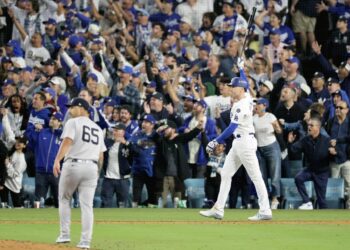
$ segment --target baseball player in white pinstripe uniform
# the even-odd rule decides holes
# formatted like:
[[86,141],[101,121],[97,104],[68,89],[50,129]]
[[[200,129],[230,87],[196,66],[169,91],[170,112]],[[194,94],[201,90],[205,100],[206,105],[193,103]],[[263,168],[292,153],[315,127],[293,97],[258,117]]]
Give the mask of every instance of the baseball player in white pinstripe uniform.
[[[78,188],[82,217],[82,226],[81,239],[77,246],[78,248],[89,249],[92,236],[93,222],[93,199],[98,180],[99,172],[103,159],[103,153],[106,149],[102,131],[98,125],[89,119],[89,105],[83,98],[74,98],[69,105],[69,113],[72,118],[68,120],[64,127],[61,138],[62,142],[54,164],[54,175],[57,176],[61,173],[59,183],[59,206],[60,228],[60,234],[56,241],[58,243],[65,243],[70,242],[70,226],[71,210],[70,206],[73,192]],[[60,167],[60,162],[64,157],[64,161],[61,172]]]

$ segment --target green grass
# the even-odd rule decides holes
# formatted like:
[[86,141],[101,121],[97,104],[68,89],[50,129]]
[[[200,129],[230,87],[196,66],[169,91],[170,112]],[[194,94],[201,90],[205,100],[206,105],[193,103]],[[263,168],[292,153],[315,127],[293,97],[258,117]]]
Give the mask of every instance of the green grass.
[[[350,214],[348,210],[301,211],[294,210],[281,210],[274,212],[274,218],[273,222],[257,223],[247,223],[247,217],[254,214],[257,210],[225,210],[225,218],[222,222],[200,217],[197,210],[187,209],[182,210],[176,209],[95,209],[95,222],[92,247],[96,249],[143,249],[162,250],[179,249],[183,250],[210,249],[289,249],[293,250],[300,249],[342,249],[350,244]],[[58,218],[58,211],[54,209],[31,209],[13,210],[0,209],[0,239],[20,240],[53,244],[59,232]],[[80,209],[73,209],[72,216],[73,221],[70,246],[74,247],[80,237]]]

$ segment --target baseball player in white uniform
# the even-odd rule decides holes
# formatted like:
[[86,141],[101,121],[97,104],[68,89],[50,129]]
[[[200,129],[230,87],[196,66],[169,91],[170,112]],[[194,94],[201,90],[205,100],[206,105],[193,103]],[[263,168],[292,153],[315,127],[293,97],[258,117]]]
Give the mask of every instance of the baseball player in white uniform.
[[246,90],[249,85],[241,69],[241,78],[237,77],[232,79],[230,85],[232,88],[232,97],[238,101],[234,103],[231,110],[231,123],[225,131],[218,137],[207,145],[207,151],[210,155],[217,145],[222,143],[226,138],[232,134],[235,138],[232,144],[232,146],[226,158],[221,174],[221,180],[220,189],[217,201],[211,210],[200,211],[201,216],[212,217],[218,219],[222,219],[224,215],[224,209],[231,185],[231,179],[242,164],[246,169],[248,174],[255,186],[257,192],[260,208],[258,213],[248,219],[252,221],[268,220],[272,219],[272,213],[270,208],[267,190],[263,180],[256,154],[257,146],[257,142],[254,136],[253,115],[253,101],[250,95]]
[[[72,195],[76,189],[78,189],[82,216],[82,229],[80,242],[76,247],[89,250],[92,236],[93,222],[93,200],[98,179],[100,167],[102,166],[103,157],[103,153],[106,149],[102,131],[96,123],[89,119],[89,106],[88,102],[81,98],[74,98],[68,106],[71,119],[69,119],[65,125],[61,136],[62,142],[54,164],[54,175],[57,176],[61,173],[59,183],[59,206],[60,228],[60,234],[56,241],[58,243],[65,243],[70,242],[71,203]],[[64,157],[64,161],[61,172],[60,167],[60,162]]]

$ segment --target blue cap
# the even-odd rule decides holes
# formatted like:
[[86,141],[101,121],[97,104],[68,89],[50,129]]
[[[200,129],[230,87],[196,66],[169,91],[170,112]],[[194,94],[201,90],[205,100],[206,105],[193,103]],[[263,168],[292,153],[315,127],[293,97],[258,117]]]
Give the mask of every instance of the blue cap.
[[65,7],[68,3],[68,1],[67,0],[59,0],[58,3],[62,3]]
[[148,86],[148,87],[152,88],[156,88],[157,84],[156,82],[152,80]]
[[206,109],[208,106],[206,102],[202,99],[200,100],[196,100],[196,102],[204,108]]
[[108,103],[107,101],[105,105],[111,107],[116,107],[117,105],[116,101],[114,100],[109,100]]
[[53,117],[59,121],[63,121],[64,117],[62,113],[60,112],[55,112],[52,114],[52,118]]
[[144,116],[143,119],[144,120],[149,122],[153,124],[157,123],[156,122],[155,117],[154,119],[153,115],[148,114]]
[[132,73],[132,77],[139,77],[141,73],[139,72],[141,71],[135,71]]
[[18,40],[12,39],[13,40],[9,40],[6,45],[6,46],[11,47],[15,47],[20,46],[20,42]]
[[226,4],[232,7],[236,6],[235,5],[234,1],[230,0],[224,0],[222,3],[222,4]]
[[102,40],[98,39],[93,39],[92,42],[94,44],[102,44],[103,43]]
[[91,12],[92,11],[92,7],[90,6],[88,6],[81,11],[86,12]]
[[272,29],[269,33],[269,35],[281,35],[281,33],[280,29],[276,28],[278,29]]
[[262,104],[266,106],[268,109],[269,105],[269,101],[265,98],[260,98],[257,100],[257,104]]
[[66,31],[61,31],[59,34],[59,39],[63,40],[69,37],[71,34],[69,31],[65,30]]
[[5,63],[12,62],[10,57],[6,56],[1,59],[1,63]]
[[324,78],[324,74],[321,72],[315,72],[313,75],[312,79],[313,77],[313,79],[318,78]]
[[75,35],[73,35],[69,37],[69,46],[72,48],[76,47],[79,43],[80,42],[82,42],[82,40],[79,36]]
[[289,57],[287,60],[288,62],[293,63],[297,63],[299,67],[300,63],[300,60],[296,57]]
[[175,32],[180,30],[173,28],[172,29],[168,29],[167,31],[167,35],[173,35],[174,33]]
[[47,93],[48,93],[53,97],[57,96],[56,95],[56,91],[53,89],[49,87],[47,87],[42,90]]
[[10,85],[13,85],[14,83],[15,82],[11,79],[5,79],[3,83],[3,87]]
[[327,79],[327,83],[329,84],[330,83],[335,83],[339,84],[339,80],[337,78],[331,77]]
[[199,50],[204,50],[208,52],[208,55],[211,51],[211,49],[210,45],[209,45],[205,43],[203,43],[199,48]]
[[56,25],[57,23],[55,19],[51,18],[47,19],[49,20],[43,21],[43,24],[49,24]]
[[87,78],[91,78],[93,80],[97,82],[98,80],[98,78],[96,74],[91,72],[89,74],[88,72]]
[[342,21],[347,22],[348,20],[345,15],[340,15],[342,16],[339,16],[337,21]]
[[246,80],[242,79],[239,77],[234,77],[228,85],[228,86],[233,87],[241,87],[246,89],[248,88],[249,84]]
[[126,65],[124,66],[120,69],[121,71],[121,72],[129,74],[132,74],[133,72],[133,68],[130,66]]
[[22,71],[32,72],[33,69],[29,66],[27,66],[21,70],[24,70]]

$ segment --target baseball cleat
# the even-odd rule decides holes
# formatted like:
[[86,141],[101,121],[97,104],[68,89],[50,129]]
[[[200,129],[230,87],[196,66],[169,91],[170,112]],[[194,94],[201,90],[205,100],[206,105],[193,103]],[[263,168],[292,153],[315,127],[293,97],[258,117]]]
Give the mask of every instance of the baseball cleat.
[[198,212],[201,213],[199,214],[205,217],[211,217],[215,219],[222,220],[224,216],[224,212],[225,211],[221,210],[218,209],[214,207],[209,210],[202,211]]
[[306,202],[308,203],[303,203],[302,205],[297,208],[300,210],[313,210],[313,206],[311,202]]
[[90,244],[86,242],[79,242],[79,244],[75,247],[79,248],[84,249],[90,249]]
[[56,239],[56,243],[69,243],[71,241],[69,237],[66,237],[60,236]]
[[253,221],[269,220],[272,220],[272,215],[269,215],[257,213],[257,214],[248,218],[248,220]]

